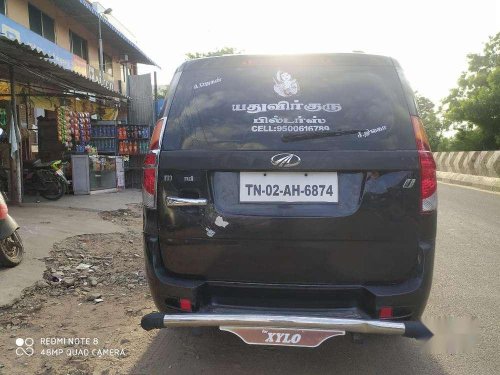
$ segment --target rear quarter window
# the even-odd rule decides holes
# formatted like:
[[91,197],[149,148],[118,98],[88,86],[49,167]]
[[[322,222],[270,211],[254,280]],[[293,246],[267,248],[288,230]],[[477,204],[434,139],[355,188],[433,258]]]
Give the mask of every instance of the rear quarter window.
[[[182,73],[172,101],[162,144],[165,150],[193,149],[224,150],[386,150],[416,149],[411,125],[409,111],[398,75],[393,66],[297,66],[262,65],[196,69],[191,69]],[[354,130],[354,134],[306,139],[284,142],[283,135],[326,133]]]

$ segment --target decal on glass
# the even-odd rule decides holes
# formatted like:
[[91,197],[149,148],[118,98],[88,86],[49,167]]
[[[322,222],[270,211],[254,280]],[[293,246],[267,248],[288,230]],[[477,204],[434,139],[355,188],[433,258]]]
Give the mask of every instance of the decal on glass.
[[278,71],[274,80],[275,84],[274,85],[274,91],[279,95],[283,97],[287,97],[298,94],[299,89],[299,85],[296,79],[293,78],[288,72]]
[[222,80],[220,77],[216,77],[218,78],[209,81],[196,83],[193,87],[194,90],[201,88],[210,86],[222,82]]
[[374,134],[388,130],[387,126],[386,125],[382,125],[376,128],[370,129],[360,132],[358,132],[357,137],[360,138],[365,138],[373,134]]

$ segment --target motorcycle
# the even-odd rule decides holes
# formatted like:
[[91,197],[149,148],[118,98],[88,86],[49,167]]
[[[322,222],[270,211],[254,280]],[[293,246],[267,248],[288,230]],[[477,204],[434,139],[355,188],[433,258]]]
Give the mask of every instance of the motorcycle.
[[18,232],[19,226],[13,218],[8,213],[8,208],[2,194],[0,194],[0,266],[13,267],[21,263],[24,255],[24,247]]
[[64,163],[60,160],[56,160],[44,163],[40,160],[37,160],[30,164],[25,162],[25,167],[23,171],[23,175],[24,187],[26,192],[34,192],[49,200],[59,200],[65,193],[69,184],[68,180],[66,179],[62,170]]
[[[23,170],[23,177],[24,189],[26,193],[36,193],[49,200],[58,200],[64,195],[69,185],[69,183],[64,174],[62,168],[66,163],[59,160],[44,163],[39,160],[32,162],[25,162]],[[0,166],[0,187],[5,199],[8,195],[8,169],[2,168]]]

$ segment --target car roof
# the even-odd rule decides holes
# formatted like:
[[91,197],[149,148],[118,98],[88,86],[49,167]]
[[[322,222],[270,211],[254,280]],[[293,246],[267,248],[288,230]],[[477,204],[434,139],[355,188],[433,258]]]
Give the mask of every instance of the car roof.
[[194,70],[225,66],[248,66],[271,65],[324,65],[385,66],[394,66],[399,67],[397,61],[390,57],[386,56],[361,53],[332,53],[326,54],[321,54],[260,55],[238,54],[202,58],[187,61],[178,68],[178,71]]

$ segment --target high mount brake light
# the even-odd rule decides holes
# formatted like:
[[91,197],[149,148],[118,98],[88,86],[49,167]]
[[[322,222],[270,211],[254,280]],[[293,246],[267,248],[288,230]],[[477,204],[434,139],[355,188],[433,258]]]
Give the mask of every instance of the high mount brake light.
[[419,156],[420,170],[420,186],[421,204],[420,208],[422,213],[429,213],[436,210],[437,206],[437,190],[436,165],[432,154],[427,136],[424,129],[423,124],[420,118],[416,116],[412,116],[412,122],[414,130],[417,148]]
[[147,208],[156,209],[157,167],[161,135],[165,120],[162,118],[157,122],[151,137],[150,146],[150,150],[144,159],[143,168],[143,181],[142,185],[143,201],[143,205]]

